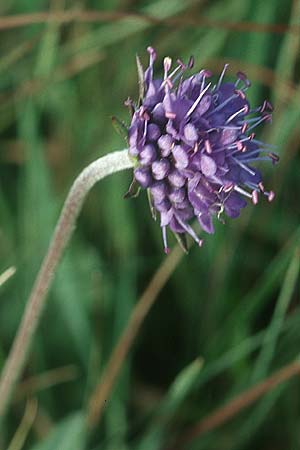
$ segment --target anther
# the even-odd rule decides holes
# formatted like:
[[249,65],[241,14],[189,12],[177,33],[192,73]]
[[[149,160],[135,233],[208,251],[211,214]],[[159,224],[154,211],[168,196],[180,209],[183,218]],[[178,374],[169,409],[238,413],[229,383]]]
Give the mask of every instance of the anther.
[[245,133],[248,127],[248,123],[245,122],[242,127],[241,132],[243,135]]
[[274,109],[272,104],[270,103],[272,102],[266,101],[267,105],[267,108],[271,113],[273,110]]
[[213,75],[212,72],[206,69],[205,68],[202,72],[203,76],[207,78],[213,77],[211,76]]
[[155,60],[157,56],[156,52],[153,47],[149,46],[148,45],[147,50],[148,52],[152,58],[153,62]]
[[227,193],[231,191],[234,187],[234,185],[231,181],[231,183],[229,183],[223,186],[223,192]]
[[275,197],[275,193],[272,191],[270,191],[268,195],[268,201],[271,202],[272,202]]
[[176,118],[176,114],[172,112],[167,112],[169,111],[165,112],[165,117],[169,119],[174,120]]
[[194,64],[194,57],[192,56],[190,56],[188,63],[188,68],[191,69],[193,68]]
[[244,100],[246,99],[246,96],[244,92],[240,90],[235,90],[235,93]]
[[266,111],[267,107],[267,101],[265,100],[262,105],[260,109],[260,111],[261,113],[265,111]]
[[176,62],[177,62],[177,63],[180,67],[182,70],[186,70],[186,66],[181,59],[178,58]]
[[244,148],[244,144],[240,141],[237,141],[236,144],[237,150],[242,152]]
[[273,164],[275,164],[279,162],[279,156],[276,154],[272,152],[268,152],[270,153],[267,153],[267,157],[268,155],[271,159]]
[[252,201],[255,206],[258,202],[258,192],[255,190],[253,190],[252,193]]
[[241,80],[244,84],[246,88],[250,87],[251,84],[245,73],[244,73],[240,71],[236,74],[239,82]]
[[212,152],[212,148],[209,140],[205,140],[204,145],[207,153],[211,154]]
[[260,109],[260,112],[264,112],[267,111],[271,112],[273,111],[273,107],[271,103],[269,101],[265,100],[262,105]]
[[244,112],[246,116],[249,112],[249,110],[250,110],[248,105],[245,105],[244,108]]
[[164,60],[164,69],[166,73],[170,70],[172,63],[172,59],[169,57],[165,57]]

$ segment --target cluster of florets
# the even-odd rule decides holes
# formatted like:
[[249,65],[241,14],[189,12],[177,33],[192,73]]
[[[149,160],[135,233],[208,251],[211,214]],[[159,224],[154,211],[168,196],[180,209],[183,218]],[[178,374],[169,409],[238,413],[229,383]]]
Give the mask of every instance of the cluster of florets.
[[212,216],[222,220],[223,213],[232,218],[238,217],[241,209],[247,205],[246,198],[257,204],[260,192],[272,201],[274,197],[273,191],[266,191],[262,182],[261,173],[251,164],[261,160],[277,161],[278,157],[268,149],[266,145],[256,139],[253,130],[256,126],[271,119],[272,106],[266,100],[259,108],[251,109],[245,93],[250,85],[246,76],[239,72],[235,83],[223,81],[227,65],[224,68],[216,84],[209,81],[212,74],[205,69],[185,79],[181,75],[193,66],[193,59],[186,65],[178,59],[176,68],[171,70],[172,61],[168,56],[164,60],[164,79],[153,79],[153,66],[156,56],[155,50],[149,46],[150,61],[149,66],[144,73],[139,63],[140,83],[142,98],[138,105],[128,102],[132,109],[132,121],[128,131],[129,153],[135,160],[134,180],[143,188],[148,189],[152,210],[159,212],[165,251],[168,252],[166,231],[168,226],[181,239],[187,232],[201,246],[202,241],[191,226],[190,222],[196,217],[202,229],[208,233],[214,233]]

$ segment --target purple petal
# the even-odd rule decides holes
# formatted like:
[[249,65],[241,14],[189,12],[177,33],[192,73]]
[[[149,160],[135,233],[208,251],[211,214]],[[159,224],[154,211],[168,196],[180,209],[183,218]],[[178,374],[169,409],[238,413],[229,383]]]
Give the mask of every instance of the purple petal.
[[211,216],[208,214],[203,213],[198,216],[198,221],[203,230],[210,234],[213,234],[214,232],[214,228]]
[[152,177],[149,169],[141,167],[134,170],[134,177],[143,188],[148,188],[152,183]]
[[204,175],[208,177],[209,177],[213,176],[216,172],[217,168],[217,166],[213,158],[210,157],[206,155],[202,155],[201,160],[201,170]]
[[175,166],[179,169],[184,169],[187,167],[189,163],[189,159],[187,154],[185,150],[180,146],[179,145],[175,145],[172,151],[175,161]]
[[152,171],[153,177],[157,180],[161,180],[165,178],[169,173],[170,169],[170,163],[168,159],[165,158],[161,159],[161,160],[153,162],[152,167]]
[[139,160],[142,165],[148,165],[155,161],[157,156],[157,153],[155,147],[151,144],[147,144],[140,153],[139,156]]

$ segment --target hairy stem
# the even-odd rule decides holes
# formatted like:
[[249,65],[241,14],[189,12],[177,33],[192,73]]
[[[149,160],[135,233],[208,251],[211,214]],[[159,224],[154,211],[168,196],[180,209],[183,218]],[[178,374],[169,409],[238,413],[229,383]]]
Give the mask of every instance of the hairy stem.
[[3,417],[7,409],[16,383],[21,375],[32,340],[40,319],[45,302],[47,293],[51,285],[55,271],[65,248],[70,240],[75,227],[75,223],[85,199],[90,190],[98,181],[107,176],[122,170],[131,168],[133,165],[128,156],[127,149],[114,152],[98,159],[85,168],[76,179],[71,188],[65,202],[59,219],[52,238],[29,297],[19,329],[14,340],[10,353],[7,359],[1,376],[0,385],[0,419]]

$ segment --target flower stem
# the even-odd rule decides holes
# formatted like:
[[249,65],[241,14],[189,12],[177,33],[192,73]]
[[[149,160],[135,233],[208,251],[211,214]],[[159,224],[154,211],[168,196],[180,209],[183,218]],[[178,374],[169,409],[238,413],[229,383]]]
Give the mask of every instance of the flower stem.
[[74,182],[65,201],[63,208],[52,238],[29,297],[26,307],[9,355],[3,369],[0,381],[0,420],[4,417],[10,401],[14,388],[22,373],[35,331],[38,325],[45,302],[47,293],[51,285],[57,267],[61,257],[71,237],[75,227],[75,223],[85,199],[90,190],[98,181],[107,176],[122,170],[131,168],[133,165],[128,155],[127,149],[114,152],[98,159],[85,168],[79,175]]

